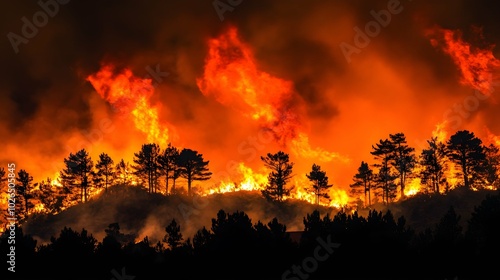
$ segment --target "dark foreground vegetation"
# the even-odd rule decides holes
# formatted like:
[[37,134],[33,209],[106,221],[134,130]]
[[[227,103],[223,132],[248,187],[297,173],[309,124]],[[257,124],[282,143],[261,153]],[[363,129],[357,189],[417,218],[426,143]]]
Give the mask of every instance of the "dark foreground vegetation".
[[[173,219],[165,223],[163,240],[153,242],[147,237],[136,241],[134,236],[122,231],[119,223],[110,222],[103,238],[98,240],[93,233],[81,228],[64,228],[48,242],[40,244],[29,234],[24,234],[22,228],[18,228],[16,234],[16,273],[9,272],[5,261],[1,279],[35,279],[226,279],[467,279],[489,279],[498,275],[497,269],[500,246],[500,194],[491,191],[471,212],[464,226],[462,219],[453,206],[432,225],[423,230],[416,230],[409,225],[404,216],[395,216],[391,210],[382,211],[372,210],[361,216],[356,212],[339,212],[333,215],[313,211],[303,217],[303,232],[300,238],[290,235],[285,224],[276,219],[268,221],[254,221],[243,211],[226,211],[222,209],[212,218],[210,226],[199,228],[193,236],[183,236],[179,221]],[[2,260],[9,252],[8,237],[5,233],[0,242]]]

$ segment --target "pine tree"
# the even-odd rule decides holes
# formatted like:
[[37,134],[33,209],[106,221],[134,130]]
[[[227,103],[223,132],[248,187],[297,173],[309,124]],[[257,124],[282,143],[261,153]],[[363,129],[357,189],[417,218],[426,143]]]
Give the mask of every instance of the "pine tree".
[[481,139],[477,138],[474,133],[466,130],[456,132],[454,135],[453,134],[447,142],[448,158],[460,168],[461,173],[464,185],[465,188],[470,189],[481,181],[482,169],[486,157]]
[[75,186],[80,188],[80,198],[82,202],[86,202],[88,199],[88,191],[90,178],[93,167],[93,163],[91,158],[88,153],[85,149],[82,149],[75,153],[76,154],[70,153],[69,157],[64,159],[65,167],[61,172],[61,176],[63,185],[69,188],[75,187]]
[[179,150],[170,143],[169,142],[168,146],[159,157],[159,163],[162,169],[162,173],[165,175],[165,194],[169,194],[169,179],[173,179],[173,183],[172,190],[176,189],[175,188],[175,183],[177,179],[180,175],[178,163],[180,154]]
[[96,174],[104,183],[105,190],[107,190],[108,186],[113,183],[114,171],[114,165],[113,167],[114,162],[111,157],[107,154],[105,153],[101,153],[95,167],[96,167],[97,171]]
[[420,170],[421,182],[430,186],[433,192],[439,194],[441,191],[440,186],[446,183],[445,173],[447,169],[446,159],[446,147],[443,143],[439,142],[436,137],[431,138],[433,139],[427,141],[428,145],[429,145],[427,149],[423,149],[420,155],[420,159],[419,163],[422,169]]
[[133,160],[135,164],[133,167],[136,171],[135,174],[140,177],[147,181],[147,186],[150,193],[156,192],[158,184],[158,180],[160,172],[160,166],[158,161],[160,153],[160,149],[159,145],[154,143],[142,145],[141,150],[134,154],[134,158]]
[[209,180],[212,174],[209,170],[208,166],[209,162],[204,160],[203,155],[194,150],[185,148],[179,154],[178,162],[179,172],[180,176],[186,179],[188,184],[188,195],[192,195],[192,191],[191,189],[193,181],[202,181]]
[[360,167],[358,167],[358,173],[356,173],[353,177],[354,184],[349,185],[353,188],[357,188],[362,187],[363,189],[364,194],[365,198],[365,207],[371,205],[371,189],[373,184],[374,176],[373,171],[366,162],[362,161]]
[[392,152],[391,163],[395,170],[399,178],[400,192],[400,197],[403,198],[405,197],[405,188],[407,179],[409,178],[417,162],[416,157],[414,153],[415,149],[407,145],[406,136],[402,133],[397,133],[395,134],[390,134],[390,140],[392,144],[393,150]]
[[286,185],[292,177],[292,171],[294,163],[289,161],[289,155],[279,150],[276,154],[267,153],[266,157],[261,156],[261,160],[263,161],[265,166],[271,170],[268,176],[268,184],[262,192],[265,197],[268,198],[279,201],[282,201],[284,196],[290,194],[290,189],[286,189]]
[[306,177],[311,181],[312,185],[312,192],[315,194],[316,198],[316,204],[319,204],[321,196],[322,197],[328,199],[330,198],[328,194],[323,192],[326,191],[334,185],[328,183],[329,178],[326,175],[326,171],[321,170],[321,168],[319,165],[313,164],[312,169],[309,174],[306,174]]

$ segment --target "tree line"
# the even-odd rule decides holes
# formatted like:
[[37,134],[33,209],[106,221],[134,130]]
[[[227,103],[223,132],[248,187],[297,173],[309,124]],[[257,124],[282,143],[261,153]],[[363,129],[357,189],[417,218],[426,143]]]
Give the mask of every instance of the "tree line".
[[[16,209],[20,220],[26,219],[35,206],[33,201],[36,200],[44,206],[43,212],[53,214],[60,212],[64,208],[82,202],[88,201],[91,192],[97,190],[106,190],[113,184],[135,184],[143,186],[153,193],[161,192],[160,179],[164,177],[164,194],[177,193],[182,191],[176,188],[176,180],[181,177],[187,180],[187,191],[190,195],[193,181],[209,180],[211,173],[208,168],[209,161],[204,160],[203,155],[197,151],[189,148],[178,149],[170,144],[163,150],[155,143],[143,144],[138,152],[134,153],[133,164],[126,162],[122,159],[117,163],[106,153],[100,153],[96,164],[86,150],[82,149],[64,158],[64,168],[59,172],[60,176],[59,180],[60,186],[50,178],[34,184],[33,177],[25,169],[21,169],[17,172],[16,181],[16,189],[18,196],[16,202]],[[5,170],[0,167],[0,183],[5,182]]]
[[[364,217],[355,212],[351,214],[341,211],[332,216],[315,210],[303,217],[304,230],[299,237],[293,239],[285,224],[280,223],[276,217],[267,222],[251,220],[247,214],[241,211],[229,213],[221,208],[211,220],[211,226],[199,228],[193,236],[183,236],[181,225],[174,219],[164,221],[164,238],[154,242],[147,236],[141,239],[134,233],[121,232],[119,223],[111,222],[105,232],[105,237],[100,241],[85,229],[62,228],[58,236],[53,236],[48,243],[40,244],[31,236],[23,233],[21,227],[17,228],[16,238],[17,272],[20,277],[43,279],[111,279],[115,270],[121,276],[124,268],[128,279],[154,279],[160,277],[171,279],[286,279],[440,279],[482,279],[491,274],[495,275],[497,259],[493,257],[500,248],[500,229],[497,222],[500,218],[500,193],[486,197],[472,212],[464,228],[460,225],[461,218],[451,206],[435,225],[429,225],[425,230],[417,232],[407,225],[404,215],[396,218],[390,210],[384,212],[372,210]],[[5,254],[9,253],[8,233],[0,236],[0,253]]]
[[[70,154],[64,160],[64,167],[60,172],[59,184],[54,184],[51,178],[34,183],[33,178],[25,169],[19,170],[16,177],[16,187],[18,196],[16,208],[20,221],[25,220],[29,214],[34,212],[34,200],[40,203],[45,207],[37,212],[54,214],[69,206],[88,201],[91,193],[97,190],[107,191],[108,187],[114,184],[133,184],[143,186],[151,193],[174,194],[184,194],[184,187],[178,188],[177,181],[180,177],[186,180],[187,195],[193,195],[192,185],[194,181],[202,181],[209,180],[212,174],[208,167],[209,163],[202,154],[195,150],[187,148],[180,149],[169,143],[163,151],[157,143],[143,144],[138,152],[134,153],[133,164],[126,162],[122,159],[117,163],[106,153],[100,153],[96,164],[85,149]],[[263,196],[271,200],[282,201],[291,191],[286,185],[292,177],[293,162],[291,162],[288,154],[281,151],[261,157],[264,165],[269,168],[268,183],[262,191]],[[306,176],[311,183],[310,191],[315,194],[318,205],[321,198],[329,199],[326,189],[333,187],[328,182],[328,178],[319,165],[313,164],[312,169]],[[6,179],[4,169],[0,169],[0,180]]]
[[[415,148],[409,146],[404,133],[389,134],[388,138],[380,140],[372,146],[371,154],[376,163],[372,164],[362,161],[350,185],[353,194],[364,194],[365,198],[364,203],[366,208],[380,197],[385,204],[394,201],[398,196],[398,188],[400,200],[405,198],[405,189],[410,179],[419,178],[424,192],[443,193],[451,188],[450,179],[460,179],[460,185],[468,189],[481,189],[488,185],[497,189],[500,183],[499,176],[500,153],[498,147],[493,144],[485,145],[473,132],[462,130],[455,133],[444,143],[434,137],[427,141],[427,146],[417,156]],[[192,185],[194,181],[205,181],[210,179],[212,174],[209,170],[209,161],[198,151],[187,148],[179,149],[170,143],[163,150],[157,143],[142,144],[140,150],[134,154],[132,165],[122,159],[117,163],[106,153],[101,153],[95,164],[86,150],[82,149],[64,158],[64,168],[60,173],[60,186],[55,186],[49,178],[38,183],[33,183],[33,177],[24,169],[19,170],[17,176],[18,208],[21,219],[33,211],[33,200],[37,200],[45,206],[42,212],[54,214],[71,205],[89,200],[89,192],[101,189],[105,191],[113,184],[136,184],[146,187],[150,193],[177,194],[184,192],[184,187],[178,188],[178,178],[186,179],[187,195],[193,195]],[[267,186],[263,186],[262,194],[265,198],[280,202],[287,198],[293,188],[288,185],[293,176],[294,164],[287,153],[282,150],[261,156],[262,164],[269,169]],[[333,187],[326,172],[320,165],[313,163],[309,172],[303,175],[311,182],[305,189],[314,194],[316,203],[329,201],[328,190]],[[0,182],[5,180],[5,170],[0,167]],[[449,174],[454,169],[455,174]]]
[[[457,179],[460,183],[455,187],[463,187],[469,189],[483,189],[488,186],[492,188],[498,188],[500,184],[499,175],[500,157],[499,148],[493,144],[486,145],[472,131],[462,130],[453,134],[445,142],[439,141],[436,136],[427,141],[427,146],[417,155],[414,148],[409,146],[404,133],[390,134],[388,138],[382,139],[373,145],[371,153],[376,163],[370,165],[366,161],[362,161],[353,177],[353,183],[350,185],[355,193],[364,193],[366,206],[372,204],[372,192],[381,197],[383,202],[387,203],[393,201],[397,196],[398,188],[400,198],[405,198],[405,188],[409,179],[419,178],[423,187],[422,191],[439,194],[449,191],[451,187],[450,179]],[[455,174],[449,174],[454,170]]]

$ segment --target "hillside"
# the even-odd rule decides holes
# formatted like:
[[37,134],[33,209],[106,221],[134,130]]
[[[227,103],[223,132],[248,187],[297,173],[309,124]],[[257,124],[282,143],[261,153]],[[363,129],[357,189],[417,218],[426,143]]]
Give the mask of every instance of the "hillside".
[[319,210],[322,214],[329,213],[334,216],[338,209],[313,205],[307,202],[299,200],[289,200],[279,203],[265,200],[259,192],[249,192],[245,191],[211,195],[204,197],[189,197],[182,195],[172,195],[168,196],[148,193],[142,188],[118,185],[110,188],[87,203],[73,206],[58,214],[51,216],[41,215],[32,217],[23,227],[25,232],[42,242],[48,241],[51,236],[57,236],[65,226],[78,230],[84,228],[100,240],[105,234],[104,230],[112,223],[118,222],[122,232],[136,235],[138,240],[142,240],[146,235],[152,240],[158,240],[164,237],[166,225],[174,218],[180,224],[183,235],[187,237],[193,236],[197,230],[204,226],[210,228],[212,218],[216,217],[217,211],[223,208],[226,212],[245,211],[255,224],[259,220],[266,224],[275,217],[291,231],[301,230],[303,217],[315,209]]
[[[146,236],[155,241],[160,240],[165,235],[165,227],[173,218],[180,224],[182,233],[186,237],[191,237],[204,226],[210,229],[211,219],[215,217],[218,210],[222,209],[228,212],[242,211],[248,214],[255,224],[258,220],[266,224],[276,216],[281,223],[286,225],[288,231],[299,231],[303,229],[303,218],[317,208],[322,215],[328,213],[332,216],[337,213],[339,209],[312,205],[304,201],[289,200],[279,203],[266,200],[257,192],[237,192],[211,195],[206,197],[197,197],[193,198],[181,195],[164,196],[159,194],[151,194],[140,188],[118,185],[110,188],[97,197],[84,204],[79,204],[53,216],[40,215],[31,217],[29,221],[23,225],[24,231],[43,243],[48,241],[51,236],[57,236],[65,226],[78,230],[85,228],[100,241],[104,236],[104,230],[112,223],[119,223],[122,232],[135,235],[137,240],[141,240]],[[390,209],[395,217],[404,216],[408,225],[418,232],[428,227],[433,227],[452,205],[461,217],[460,221],[465,229],[469,217],[474,208],[489,194],[496,193],[492,191],[471,191],[460,189],[455,189],[445,195],[417,195],[400,202],[395,202],[388,205],[375,204],[371,209],[384,212]],[[364,217],[368,213],[369,209],[361,209],[357,212]]]

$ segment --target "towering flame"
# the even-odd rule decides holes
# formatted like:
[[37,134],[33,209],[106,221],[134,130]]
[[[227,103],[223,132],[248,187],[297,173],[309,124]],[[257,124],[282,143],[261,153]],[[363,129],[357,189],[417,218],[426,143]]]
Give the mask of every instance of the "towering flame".
[[298,116],[292,111],[291,104],[293,93],[293,86],[291,82],[274,77],[258,69],[251,49],[239,40],[236,27],[231,27],[228,31],[217,38],[209,40],[208,45],[209,49],[202,78],[197,79],[197,84],[201,92],[206,96],[212,96],[220,103],[234,108],[244,115],[257,121],[264,127],[269,129],[280,143],[284,144],[291,139],[296,138],[298,126]]
[[475,48],[463,40],[461,32],[439,28],[435,28],[428,33],[432,36],[431,40],[431,44],[435,47],[441,46],[444,52],[450,56],[461,72],[461,83],[470,86],[488,97],[493,91],[493,83],[497,78],[500,61],[493,55],[492,50],[494,46],[484,49]]
[[320,148],[311,148],[309,138],[305,132],[297,111],[297,103],[300,102],[299,97],[294,90],[293,82],[275,77],[259,69],[251,49],[248,45],[242,42],[235,27],[230,27],[225,33],[208,41],[208,54],[206,58],[203,76],[197,79],[197,84],[200,90],[204,95],[213,97],[220,103],[231,107],[240,112],[245,116],[258,122],[260,126],[272,134],[278,143],[285,147],[290,147],[293,153],[305,158],[314,158],[324,161],[330,161],[336,158],[347,159],[336,153],[325,151]]
[[160,122],[158,115],[159,107],[150,105],[150,99],[154,93],[154,89],[151,79],[135,77],[130,69],[125,69],[117,73],[112,65],[104,65],[98,72],[87,77],[87,79],[102,98],[111,104],[115,109],[123,114],[123,116],[131,118],[136,128],[147,135],[147,140],[151,143],[157,143],[161,146],[166,146],[170,139],[168,126]]

